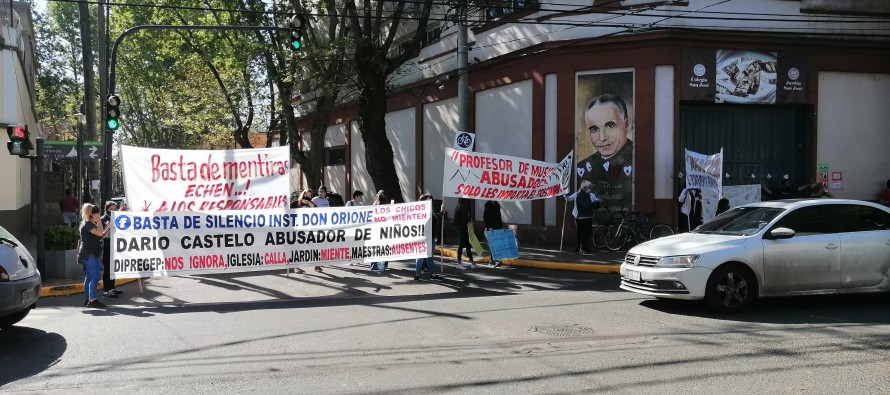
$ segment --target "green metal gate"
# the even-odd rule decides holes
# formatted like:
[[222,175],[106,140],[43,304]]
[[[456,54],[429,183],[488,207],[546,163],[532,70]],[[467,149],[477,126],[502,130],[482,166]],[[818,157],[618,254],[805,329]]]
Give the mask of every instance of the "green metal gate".
[[[806,106],[781,106],[683,103],[680,108],[680,155],[679,162],[683,171],[683,148],[709,155],[724,150],[724,173],[730,174],[729,178],[724,177],[724,185],[736,185],[765,183],[770,188],[777,187],[784,174],[788,174],[792,185],[802,185],[809,182],[806,178],[806,155],[808,148],[806,141]],[[752,180],[751,173],[757,177]],[[766,179],[767,175],[771,175],[771,179]]]

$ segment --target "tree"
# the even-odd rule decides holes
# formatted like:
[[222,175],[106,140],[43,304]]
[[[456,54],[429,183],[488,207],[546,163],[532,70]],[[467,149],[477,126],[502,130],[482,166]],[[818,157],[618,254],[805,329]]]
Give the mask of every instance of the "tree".
[[[353,55],[357,86],[359,91],[358,111],[359,125],[365,147],[367,169],[377,189],[381,189],[399,202],[403,201],[394,162],[394,153],[385,131],[385,117],[387,110],[388,79],[406,62],[417,54],[423,40],[433,0],[364,1],[358,6],[354,0],[344,0],[353,48]],[[398,51],[393,48],[395,40],[400,34],[408,38],[399,45],[402,50]],[[400,27],[407,21],[414,25],[413,33]]]
[[[274,26],[286,26],[292,15],[301,15],[306,21],[304,40],[306,45],[297,53],[290,49],[288,33],[267,34],[256,33],[258,41],[269,42],[263,55],[269,78],[276,87],[281,108],[279,115],[285,129],[280,137],[281,145],[290,142],[292,159],[299,164],[310,186],[322,185],[323,179],[323,169],[325,165],[324,144],[329,118],[343,91],[350,89],[349,78],[351,67],[347,54],[348,47],[346,22],[339,14],[334,0],[326,0],[321,2],[309,4],[289,3],[275,3],[272,7],[272,17],[260,18],[258,13],[245,13],[245,20],[250,24],[268,23]],[[308,86],[307,92],[300,92],[300,113],[312,113],[312,123],[309,129],[309,147],[300,147],[300,134],[297,128],[297,112],[294,107],[293,99],[300,85]],[[242,9],[248,11],[267,10],[261,0],[242,0]]]

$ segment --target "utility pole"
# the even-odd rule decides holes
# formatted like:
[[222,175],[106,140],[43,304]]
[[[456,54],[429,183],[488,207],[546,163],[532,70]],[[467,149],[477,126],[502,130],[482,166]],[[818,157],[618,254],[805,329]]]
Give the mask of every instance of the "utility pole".
[[469,122],[469,97],[470,93],[469,88],[468,36],[467,20],[468,8],[467,3],[463,0],[460,0],[457,11],[458,25],[458,46],[457,50],[458,74],[458,131],[471,132]]
[[[105,124],[105,99],[108,95],[107,86],[107,35],[106,4],[107,0],[100,0],[97,4],[98,9],[97,26],[98,35],[99,77],[100,104],[99,113],[100,125],[102,125],[101,130],[104,130]],[[112,198],[111,186],[103,183],[100,186],[101,197],[100,204],[108,201]],[[103,133],[103,143],[111,146],[112,142],[108,134]],[[112,159],[103,155],[102,158],[103,170],[106,162]],[[103,153],[108,151],[103,149]]]
[[[86,128],[86,137],[91,140],[95,140],[96,134],[96,110],[95,106],[96,100],[94,85],[93,59],[92,48],[89,11],[89,7],[87,2],[80,2],[78,5],[80,18],[79,19],[81,32],[83,64],[84,72],[84,109]],[[83,197],[90,191],[89,172],[81,192]],[[77,152],[80,158],[81,152]]]

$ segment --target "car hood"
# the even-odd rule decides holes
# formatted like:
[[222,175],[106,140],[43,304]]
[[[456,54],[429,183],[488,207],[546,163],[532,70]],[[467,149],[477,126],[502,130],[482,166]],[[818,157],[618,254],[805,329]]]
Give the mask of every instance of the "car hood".
[[643,243],[631,249],[628,253],[649,256],[674,256],[681,255],[700,254],[744,243],[750,237],[744,236],[735,236],[708,234],[687,233],[683,233],[675,235],[660,238]]

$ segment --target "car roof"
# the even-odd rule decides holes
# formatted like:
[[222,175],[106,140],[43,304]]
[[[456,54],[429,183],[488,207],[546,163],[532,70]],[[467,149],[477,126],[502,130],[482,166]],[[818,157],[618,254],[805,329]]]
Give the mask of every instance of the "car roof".
[[745,206],[758,207],[764,207],[788,209],[792,209],[807,206],[827,204],[852,204],[863,205],[882,209],[887,211],[887,207],[878,204],[873,202],[851,199],[821,198],[802,198],[798,199],[790,199],[767,201],[752,203]]

